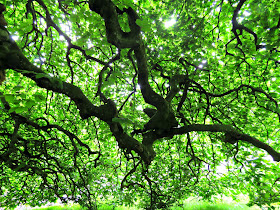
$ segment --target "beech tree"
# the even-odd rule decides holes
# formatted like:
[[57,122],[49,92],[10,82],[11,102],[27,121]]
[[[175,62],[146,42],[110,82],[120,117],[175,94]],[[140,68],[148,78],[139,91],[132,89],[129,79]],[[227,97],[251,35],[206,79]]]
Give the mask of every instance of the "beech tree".
[[249,195],[249,205],[271,205],[280,199],[279,139],[280,57],[280,2],[271,0],[202,0],[190,1],[168,0],[164,1],[142,0],[29,0],[20,1],[3,0],[0,13],[0,73],[1,78],[0,111],[0,204],[11,209],[19,204],[40,205],[60,198],[63,202],[74,201],[89,209],[97,209],[99,203],[113,201],[118,204],[136,204],[147,209],[162,209],[192,196],[210,200],[221,194],[235,198],[239,194]]

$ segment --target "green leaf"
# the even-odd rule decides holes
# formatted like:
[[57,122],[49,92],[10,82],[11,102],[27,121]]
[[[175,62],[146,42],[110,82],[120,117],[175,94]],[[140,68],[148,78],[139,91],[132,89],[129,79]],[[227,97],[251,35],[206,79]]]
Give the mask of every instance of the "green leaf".
[[[246,203],[264,208],[271,208],[279,201],[280,183],[279,177],[280,125],[280,88],[279,53],[280,31],[278,25],[280,8],[278,0],[247,1],[239,8],[240,1],[211,1],[97,0],[82,1],[63,0],[25,1],[8,0],[0,2],[7,8],[3,14],[8,23],[7,27],[0,26],[0,82],[6,77],[0,88],[0,204],[7,209],[14,209],[21,205],[38,206],[55,201],[59,198],[63,201],[76,201],[86,209],[111,209],[126,205],[136,209],[167,209],[171,207],[190,210],[189,206],[173,206],[174,202],[188,204],[196,197],[216,203],[216,198],[227,197],[234,199],[247,198]],[[145,107],[157,110],[156,114],[149,117],[144,112]],[[172,27],[164,27],[167,21],[177,19]],[[141,33],[133,29],[135,22],[141,27]],[[257,34],[257,44],[266,47],[259,49],[254,42]],[[6,34],[12,35],[13,42]],[[100,206],[104,202],[109,204]]]
[[126,118],[122,118],[116,117],[118,118],[113,118],[112,121],[115,122],[126,124],[133,124],[133,123],[130,119]]
[[15,112],[15,111],[17,108],[18,107],[13,107],[9,109],[9,113]]
[[143,20],[137,19],[136,22],[137,25],[140,26],[141,30],[143,30],[145,32],[151,32],[152,31],[150,23],[149,24],[148,20]]
[[24,105],[28,108],[29,108],[37,104],[36,103],[34,100],[27,100],[26,104]]
[[15,95],[11,94],[6,94],[5,96],[5,100],[10,103],[14,102],[16,100]]
[[35,101],[40,102],[45,101],[45,100],[44,96],[43,96],[39,94],[35,94],[34,97]]

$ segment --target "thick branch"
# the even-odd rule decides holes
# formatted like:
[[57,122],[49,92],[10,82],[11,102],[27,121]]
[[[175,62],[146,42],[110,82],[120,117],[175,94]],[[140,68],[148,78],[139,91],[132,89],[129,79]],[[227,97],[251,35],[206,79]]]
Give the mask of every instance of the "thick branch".
[[[118,19],[118,15],[116,9],[116,7],[111,0],[90,0],[89,2],[89,6],[91,10],[97,13],[104,19],[106,28],[106,35],[108,42],[114,45],[119,48],[132,48],[138,45],[138,40],[140,39],[136,36],[139,36],[140,28],[135,23],[134,26],[130,25],[131,32],[124,32],[121,28]],[[127,13],[129,13],[132,9],[127,11]]]
[[129,151],[133,150],[141,157],[144,162],[148,165],[151,163],[155,156],[155,153],[152,147],[152,144],[145,144],[145,142],[141,143],[134,138],[130,136],[123,132],[122,128],[121,128],[119,123],[117,123],[111,122],[113,123],[109,123],[110,127],[112,133],[116,139],[120,148],[126,149]]
[[194,125],[189,125],[179,128],[174,128],[170,131],[169,135],[179,135],[194,131],[200,131],[217,132],[221,132],[228,133],[236,140],[247,142],[253,145],[258,148],[265,150],[267,152],[273,157],[274,161],[280,161],[280,153],[276,151],[271,147],[267,144],[262,142],[255,138],[249,135],[240,133],[233,128],[232,126],[226,125],[212,125],[196,124],[192,124]]
[[136,13],[132,8],[124,9],[128,16],[130,28],[131,32],[127,33],[122,30],[119,23],[117,11],[116,7],[117,8],[111,0],[89,0],[89,6],[91,10],[97,13],[104,18],[106,29],[106,34],[108,42],[114,45],[119,48],[130,48],[134,50],[137,62],[138,72],[138,83],[141,89],[141,92],[146,103],[154,106],[158,109],[156,113],[145,126],[147,130],[152,129],[169,130],[172,126],[174,124],[169,122],[176,119],[170,115],[171,110],[167,101],[153,90],[150,85],[148,79],[148,71],[146,55],[145,48],[144,44],[141,38],[140,29],[136,22],[138,17]]
[[150,104],[156,107],[157,108],[157,112],[156,113],[145,126],[146,129],[169,129],[170,125],[166,124],[168,116],[170,111],[168,102],[162,97],[153,90],[150,85],[148,79],[148,70],[146,56],[144,44],[141,42],[142,44],[134,50],[137,62],[138,72],[138,84],[140,85],[141,91],[141,92],[146,103]]
[[115,116],[116,112],[115,108],[109,103],[99,106],[99,107],[92,104],[89,100],[77,86],[68,83],[60,80],[59,78],[52,77],[47,74],[41,69],[35,66],[23,55],[21,51],[17,45],[12,39],[7,31],[3,29],[0,29],[0,45],[1,49],[0,58],[1,67],[7,69],[13,69],[36,82],[38,86],[55,92],[64,94],[70,97],[75,103],[80,112],[81,118],[85,119],[91,116],[95,116],[104,121],[109,121]]
[[51,77],[47,74],[41,69],[33,65],[22,53],[17,44],[13,41],[8,32],[5,28],[0,28],[0,63],[1,68],[6,69],[12,69],[35,81],[38,86],[57,93],[61,93],[71,98],[75,103],[80,112],[80,116],[85,119],[91,116],[95,116],[101,120],[107,122],[110,127],[113,134],[116,138],[121,148],[125,148],[129,150],[133,150],[140,155],[144,162],[148,164],[151,162],[154,156],[153,150],[149,150],[139,142],[135,139],[131,137],[124,133],[119,123],[113,123],[112,120],[117,114],[117,110],[115,105],[113,101],[107,99],[107,103],[98,107],[92,104],[89,100],[83,93],[81,89],[76,86],[63,81],[57,78]]

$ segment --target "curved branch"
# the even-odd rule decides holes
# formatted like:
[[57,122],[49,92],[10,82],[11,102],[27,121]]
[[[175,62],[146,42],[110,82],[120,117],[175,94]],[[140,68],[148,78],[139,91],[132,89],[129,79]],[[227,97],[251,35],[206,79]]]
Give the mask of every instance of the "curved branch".
[[130,32],[125,32],[121,29],[120,24],[118,18],[117,8],[111,0],[89,0],[89,6],[91,10],[97,13],[104,19],[105,23],[106,30],[106,34],[108,42],[114,45],[119,48],[130,48],[134,50],[135,55],[137,63],[138,71],[138,83],[141,89],[141,92],[145,102],[156,107],[157,111],[156,113],[145,126],[146,130],[158,129],[163,130],[168,130],[172,127],[173,123],[169,122],[175,120],[175,117],[172,116],[169,104],[165,99],[154,91],[150,85],[148,79],[148,69],[145,48],[144,44],[141,38],[140,27],[136,23],[138,16],[136,12],[132,8],[124,9],[128,16],[129,22]]
[[240,31],[241,34],[243,30],[247,31],[249,33],[254,36],[255,45],[257,45],[258,38],[256,33],[254,32],[250,29],[246,27],[245,26],[238,23],[237,20],[238,13],[245,2],[247,0],[240,0],[234,12],[232,19],[232,30],[234,34],[237,39],[237,43],[241,45],[242,45],[242,43],[240,39],[239,34],[238,35],[237,30],[241,30]]
[[[106,28],[106,34],[108,42],[114,45],[119,48],[132,48],[140,44],[137,42],[139,41],[140,29],[139,25],[134,24],[134,25],[130,24],[130,28],[131,30],[130,32],[126,32],[122,31],[122,30],[119,23],[118,18],[117,8],[111,0],[90,0],[89,5],[90,9],[98,14],[104,19]],[[131,13],[134,12],[131,8],[124,11],[130,16],[136,15]]]
[[99,106],[99,107],[92,104],[89,100],[83,93],[81,89],[74,85],[60,80],[59,78],[53,77],[50,76],[41,69],[30,63],[28,59],[24,56],[19,48],[12,38],[10,37],[9,32],[5,29],[0,29],[0,45],[1,49],[0,58],[0,62],[4,69],[12,69],[35,81],[38,86],[55,92],[64,94],[71,98],[75,103],[80,112],[80,116],[85,119],[91,116],[95,116],[104,121],[110,121],[114,117],[116,112],[109,103]]
[[148,164],[152,161],[155,155],[153,150],[147,148],[138,141],[124,133],[122,128],[120,124],[112,121],[112,119],[116,116],[117,112],[116,105],[112,100],[108,99],[104,105],[98,106],[93,105],[91,101],[86,97],[80,88],[74,85],[60,80],[59,78],[51,77],[41,69],[32,64],[23,54],[17,45],[11,37],[8,31],[4,28],[0,28],[0,45],[1,49],[0,56],[0,66],[4,69],[12,69],[35,81],[38,86],[57,93],[61,93],[71,98],[75,103],[80,112],[81,119],[86,119],[92,116],[94,116],[105,122],[109,125],[112,132],[119,144],[121,148],[125,148],[129,150],[133,150],[140,155],[144,162]]
[[[232,93],[237,93],[243,88],[251,89],[253,95],[255,93],[260,93],[265,95],[268,100],[274,104],[277,110],[279,110],[278,102],[274,99],[271,95],[260,88],[257,88],[250,85],[243,84],[238,87],[225,92],[220,94],[215,94],[207,92],[197,83],[195,81],[191,81],[191,82],[196,84],[199,85],[199,86],[203,93],[207,94],[208,96],[217,97],[222,97],[228,95]],[[280,115],[279,111],[271,110],[269,111],[271,111],[276,114],[277,114],[279,119],[280,119]]]
[[174,128],[170,131],[170,135],[179,135],[187,133],[194,131],[199,131],[218,132],[222,132],[230,134],[230,136],[237,141],[238,140],[250,143],[251,144],[260,149],[264,150],[272,156],[274,160],[275,161],[279,162],[280,160],[280,153],[276,151],[271,147],[267,144],[247,134],[242,134],[235,130],[232,126],[228,125],[221,125],[223,124],[215,125],[194,124],[193,125],[189,125],[179,128]]

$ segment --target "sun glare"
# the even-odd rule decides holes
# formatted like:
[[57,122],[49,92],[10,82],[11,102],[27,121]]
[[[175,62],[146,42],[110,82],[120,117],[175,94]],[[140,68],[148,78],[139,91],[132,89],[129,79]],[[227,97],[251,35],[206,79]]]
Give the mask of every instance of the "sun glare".
[[172,26],[176,23],[176,19],[172,18],[174,19],[171,19],[165,22],[164,24],[166,28],[168,28]]

